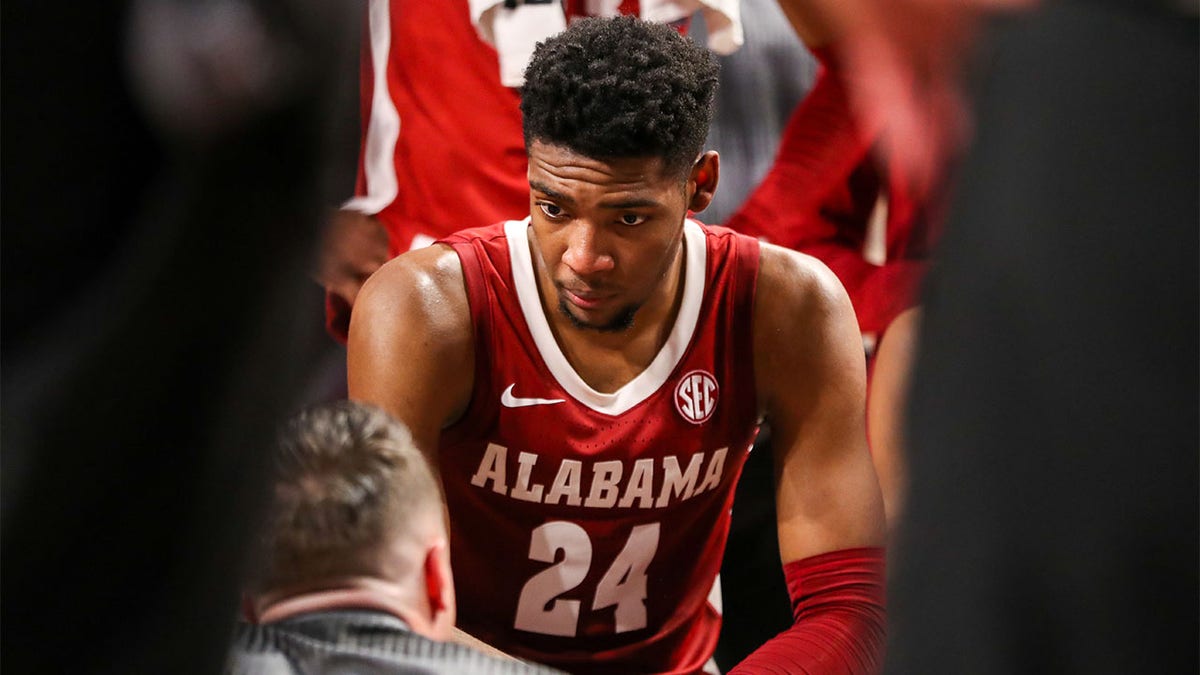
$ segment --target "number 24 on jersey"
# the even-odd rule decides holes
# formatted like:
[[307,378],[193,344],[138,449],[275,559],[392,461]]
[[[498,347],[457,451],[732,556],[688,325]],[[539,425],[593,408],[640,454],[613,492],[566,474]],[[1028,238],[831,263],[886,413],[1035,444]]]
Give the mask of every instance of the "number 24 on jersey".
[[[517,629],[544,634],[571,637],[577,634],[581,601],[558,598],[577,587],[586,578],[592,563],[592,543],[585,529],[575,523],[564,521],[550,521],[532,530],[529,559],[553,563],[560,549],[564,552],[563,560],[536,574],[526,582],[519,597],[514,625]],[[615,605],[615,633],[621,633],[646,627],[647,569],[656,552],[659,540],[660,523],[634,526],[628,540],[597,585],[592,606],[595,611]]]

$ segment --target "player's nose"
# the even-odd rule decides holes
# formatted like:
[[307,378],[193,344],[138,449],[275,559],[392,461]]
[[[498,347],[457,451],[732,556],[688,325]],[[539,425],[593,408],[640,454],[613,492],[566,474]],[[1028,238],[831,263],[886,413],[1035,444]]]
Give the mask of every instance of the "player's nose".
[[567,241],[567,247],[561,260],[577,275],[584,276],[610,270],[615,266],[615,260],[610,251],[608,251],[603,230],[587,220],[579,219],[571,223]]

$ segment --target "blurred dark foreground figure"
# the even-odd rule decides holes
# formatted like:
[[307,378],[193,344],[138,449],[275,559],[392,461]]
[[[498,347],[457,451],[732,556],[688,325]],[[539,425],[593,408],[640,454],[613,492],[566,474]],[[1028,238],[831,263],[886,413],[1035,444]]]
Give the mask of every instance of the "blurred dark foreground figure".
[[3,248],[3,656],[10,672],[214,673],[224,657],[250,525],[256,518],[266,471],[261,455],[285,411],[292,408],[310,353],[305,327],[320,318],[303,314],[307,269],[324,190],[321,176],[333,78],[343,57],[343,41],[356,27],[353,6],[324,0],[265,2],[222,0],[203,3],[169,1],[70,5],[18,2],[4,3]]
[[1111,4],[1057,3],[996,25],[983,51],[977,102],[977,135],[927,290],[910,406],[911,487],[908,510],[895,547],[891,587],[888,673],[1196,673],[1198,572],[1197,480],[1198,138],[1197,22],[1194,9]]

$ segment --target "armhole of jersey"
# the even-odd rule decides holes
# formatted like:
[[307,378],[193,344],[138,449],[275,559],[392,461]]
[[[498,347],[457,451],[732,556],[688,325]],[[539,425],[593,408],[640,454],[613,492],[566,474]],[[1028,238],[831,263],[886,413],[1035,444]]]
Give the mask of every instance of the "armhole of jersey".
[[[734,275],[735,282],[734,289],[735,307],[743,308],[746,314],[744,319],[749,330],[735,331],[735,340],[743,341],[737,347],[737,353],[746,355],[746,362],[752,366],[746,370],[749,388],[746,390],[755,392],[754,410],[756,418],[760,407],[757,397],[757,380],[753,366],[755,357],[754,351],[755,341],[754,326],[757,283],[760,269],[760,245],[756,237],[733,235],[735,240],[737,265],[738,273]],[[743,318],[739,316],[735,323],[740,322]]]
[[450,244],[459,258],[467,291],[469,311],[471,317],[474,361],[472,394],[469,403],[460,418],[443,431],[458,429],[484,418],[491,397],[479,395],[488,388],[491,376],[490,349],[488,339],[490,334],[492,305],[489,301],[487,284],[482,266],[481,251],[470,241],[456,241]]

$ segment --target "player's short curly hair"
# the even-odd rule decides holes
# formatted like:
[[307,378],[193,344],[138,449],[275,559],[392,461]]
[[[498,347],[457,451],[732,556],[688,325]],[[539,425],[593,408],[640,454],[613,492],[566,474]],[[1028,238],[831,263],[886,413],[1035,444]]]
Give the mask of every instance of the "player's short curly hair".
[[685,171],[702,151],[714,107],[719,67],[714,55],[671,27],[630,17],[583,20],[538,45],[527,68],[521,101],[526,149],[535,141],[562,146],[591,158],[661,157],[666,171]]

